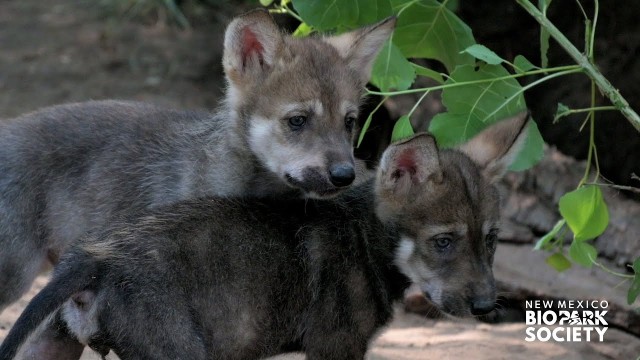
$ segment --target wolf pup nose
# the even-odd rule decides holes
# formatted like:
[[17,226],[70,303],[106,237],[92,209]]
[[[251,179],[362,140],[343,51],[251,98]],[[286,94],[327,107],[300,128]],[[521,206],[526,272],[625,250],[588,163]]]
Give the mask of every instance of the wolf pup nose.
[[489,313],[494,310],[495,302],[494,298],[484,298],[472,299],[471,314],[477,316],[481,315],[485,315]]
[[342,187],[350,185],[355,179],[355,172],[353,164],[339,164],[331,167],[329,172],[332,184],[338,187]]

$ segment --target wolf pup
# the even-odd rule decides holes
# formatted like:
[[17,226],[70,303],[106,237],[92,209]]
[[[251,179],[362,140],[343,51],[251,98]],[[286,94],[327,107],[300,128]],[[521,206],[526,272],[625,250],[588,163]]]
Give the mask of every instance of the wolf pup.
[[54,263],[67,246],[89,230],[105,224],[116,215],[120,216],[163,205],[204,196],[271,195],[294,191],[310,197],[330,197],[349,186],[355,177],[352,143],[359,104],[376,55],[393,30],[395,19],[390,18],[375,25],[338,36],[297,39],[281,34],[267,11],[254,11],[233,20],[225,32],[223,61],[228,87],[224,104],[216,114],[160,109],[153,106],[133,102],[101,101],[51,107],[0,124],[0,288],[0,312],[25,292],[46,260]]
[[[256,359],[295,349],[305,351],[309,360],[363,359],[371,338],[392,317],[392,303],[412,281],[444,312],[457,316],[486,314],[494,309],[495,289],[492,268],[499,214],[498,193],[492,184],[504,171],[524,141],[527,117],[519,116],[490,127],[457,150],[439,150],[432,137],[424,133],[390,146],[384,153],[375,181],[364,182],[331,201],[209,198],[167,206],[133,221],[114,225],[77,243],[63,256],[50,283],[31,301],[0,348],[0,360],[11,360],[34,327],[59,309],[58,315],[79,341],[105,353],[111,349],[122,359]],[[47,359],[49,352],[44,349],[33,358]]]

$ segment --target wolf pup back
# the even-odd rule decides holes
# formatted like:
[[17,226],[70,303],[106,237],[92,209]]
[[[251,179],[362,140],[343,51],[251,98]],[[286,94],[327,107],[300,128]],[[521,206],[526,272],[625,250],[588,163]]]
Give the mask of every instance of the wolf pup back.
[[[457,316],[483,315],[494,310],[496,295],[492,268],[499,215],[499,198],[493,182],[502,175],[526,137],[526,116],[517,116],[487,129],[458,150],[440,150],[432,136],[423,133],[391,145],[384,153],[375,181],[360,184],[333,200],[236,199],[206,198],[172,205],[135,219],[118,223],[78,243],[62,259],[52,280],[21,317],[0,348],[0,360],[11,358],[46,314],[40,308],[52,312],[66,294],[68,298],[57,313],[68,330],[82,343],[105,351],[112,350],[122,359],[259,359],[293,349],[305,351],[309,359],[363,359],[372,337],[393,315],[392,301],[412,282],[444,312]],[[36,359],[52,360],[48,349],[42,347]],[[92,271],[98,275],[88,284]]]
[[170,110],[133,102],[99,101],[50,107],[0,124],[0,268],[0,312],[27,290],[41,267],[47,261],[55,263],[66,247],[87,231],[103,226],[116,216],[125,216],[154,207],[205,196],[259,196],[294,193],[316,198],[334,196],[351,185],[355,177],[353,151],[354,122],[374,58],[394,27],[393,19],[336,37],[316,37],[297,39],[280,32],[267,11],[254,11],[234,19],[226,29],[223,61],[228,87],[222,106],[216,113]]

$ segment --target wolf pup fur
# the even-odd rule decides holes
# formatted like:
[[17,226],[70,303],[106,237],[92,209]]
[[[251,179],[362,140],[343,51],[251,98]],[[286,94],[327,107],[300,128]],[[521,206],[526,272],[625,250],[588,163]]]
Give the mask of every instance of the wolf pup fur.
[[[499,198],[493,183],[501,175],[523,144],[527,127],[526,116],[519,116],[491,126],[457,150],[439,150],[431,136],[423,133],[390,146],[384,153],[376,177],[329,201],[209,198],[172,205],[132,221],[117,224],[74,245],[56,267],[52,281],[32,300],[0,348],[0,360],[10,360],[30,333],[46,318],[56,311],[73,335],[96,349],[111,349],[122,359],[255,359],[294,349],[303,350],[310,360],[363,359],[372,336],[393,316],[391,304],[411,282],[417,284],[432,301],[446,313],[458,316],[486,314],[494,309],[495,289],[492,268],[499,215]],[[46,359],[45,350],[38,359]]]
[[395,18],[339,36],[298,39],[281,34],[267,11],[253,11],[232,21],[225,32],[223,64],[228,84],[226,97],[218,113],[169,110],[134,102],[100,101],[51,107],[0,124],[0,288],[0,311],[25,293],[45,261],[55,262],[67,246],[89,230],[103,225],[116,215],[125,216],[146,209],[204,196],[273,195],[294,191],[310,197],[331,197],[354,182],[353,128],[364,89],[377,53],[394,28]]

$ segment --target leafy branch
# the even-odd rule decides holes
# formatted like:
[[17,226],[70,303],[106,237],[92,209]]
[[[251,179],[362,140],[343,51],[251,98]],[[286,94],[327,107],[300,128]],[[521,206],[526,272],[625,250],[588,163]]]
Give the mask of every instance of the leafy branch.
[[[551,0],[543,1],[543,11],[539,10],[527,0],[515,0],[540,23],[544,33],[553,37],[584,71],[591,80],[591,107],[584,109],[569,109],[560,103],[553,122],[566,115],[587,112],[587,118],[585,122],[589,122],[589,144],[585,172],[575,190],[561,197],[559,207],[563,219],[558,222],[552,231],[540,239],[536,245],[536,249],[544,248],[556,251],[547,260],[548,264],[561,272],[572,266],[562,252],[566,224],[574,234],[574,238],[569,249],[569,256],[577,263],[588,268],[594,265],[611,274],[632,281],[627,298],[628,303],[632,304],[640,293],[640,257],[630,268],[635,275],[623,274],[612,270],[596,261],[597,249],[586,241],[603,234],[609,222],[608,211],[600,190],[597,180],[600,176],[600,171],[595,142],[595,112],[605,110],[619,110],[631,123],[640,132],[640,118],[621,95],[601,73],[595,65],[594,44],[599,11],[599,1],[595,0],[593,19],[589,19],[585,9],[578,3],[585,19],[585,49],[583,54],[546,18],[546,10]],[[597,86],[610,100],[615,106],[596,106]],[[588,183],[592,164],[595,164],[594,182]],[[606,185],[620,188],[624,188],[614,185]]]
[[456,82],[455,80],[450,83],[446,84],[427,87],[396,91],[377,91],[367,90],[367,93],[372,95],[393,96],[419,93],[427,91],[431,91],[442,90],[455,87],[479,84],[489,84],[509,79],[515,79],[523,77],[549,73],[563,73],[560,75],[564,75],[572,73],[581,72],[582,68],[577,65],[571,65],[567,66],[563,66],[529,71],[492,78],[483,79],[471,81],[466,81]]
[[[578,50],[554,24],[534,5],[528,0],[514,0],[524,9],[548,32],[585,72],[596,84],[602,92],[612,103],[629,121],[640,133],[640,116],[632,109],[627,101],[613,85],[606,79],[589,58],[589,56]],[[593,35],[589,41],[589,49],[593,52]]]

